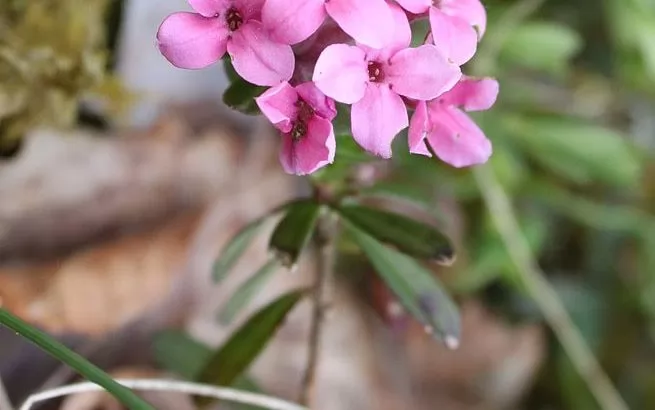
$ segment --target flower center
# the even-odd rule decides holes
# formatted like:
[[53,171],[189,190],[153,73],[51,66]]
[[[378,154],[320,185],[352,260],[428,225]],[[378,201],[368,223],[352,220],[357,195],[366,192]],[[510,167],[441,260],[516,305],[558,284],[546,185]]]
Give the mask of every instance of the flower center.
[[290,133],[291,138],[295,141],[299,141],[301,139],[307,134],[308,130],[308,128],[305,122],[299,119],[294,124],[292,129]]
[[384,79],[384,75],[382,69],[382,64],[378,62],[374,61],[369,61],[368,64],[368,71],[369,81],[374,82],[380,82]]
[[297,117],[298,121],[304,122],[308,122],[315,114],[314,109],[310,105],[300,98],[294,103],[297,108]]
[[230,31],[235,31],[243,24],[243,19],[239,11],[234,8],[230,8],[226,14],[226,20],[228,27]]

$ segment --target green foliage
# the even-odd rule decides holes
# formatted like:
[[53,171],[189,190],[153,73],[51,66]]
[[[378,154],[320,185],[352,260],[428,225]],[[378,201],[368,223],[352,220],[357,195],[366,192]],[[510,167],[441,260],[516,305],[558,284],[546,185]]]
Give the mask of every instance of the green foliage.
[[280,261],[288,268],[293,269],[295,266],[301,253],[307,245],[314,231],[319,216],[321,212],[321,205],[311,200],[295,202],[289,206],[285,215],[276,227],[271,237],[269,246],[271,250]]
[[238,232],[226,245],[213,265],[212,276],[215,282],[219,282],[225,278],[231,268],[237,263],[239,259],[253,240],[265,221],[264,217],[251,222]]
[[372,236],[350,223],[346,223],[347,231],[368,258],[376,271],[398,298],[401,303],[412,315],[416,319],[425,325],[428,332],[445,342],[448,347],[455,348],[459,342],[461,329],[459,313],[455,305],[431,272],[422,267],[416,260],[401,253],[385,246]]
[[50,336],[43,332],[31,326],[6,310],[0,307],[0,326],[4,326],[28,340],[56,359],[69,366],[81,375],[90,381],[104,388],[120,402],[132,410],[154,410],[154,407],[145,402],[129,389],[113,380],[110,376],[97,367]]
[[159,365],[168,370],[172,371],[178,375],[186,379],[191,380],[195,379],[208,361],[212,354],[211,349],[203,344],[192,339],[184,333],[180,331],[169,330],[156,335],[153,346],[153,354]]
[[255,273],[232,294],[222,309],[219,315],[219,320],[224,323],[230,323],[238,314],[266,284],[271,278],[274,272],[280,268],[280,260],[273,258],[260,267]]
[[303,296],[305,292],[297,291],[281,296],[267,305],[254,314],[218,349],[213,353],[195,379],[200,382],[218,385],[230,385],[238,379],[264,348],[283,321],[286,316]]
[[444,235],[435,228],[402,215],[359,205],[343,205],[336,210],[343,218],[383,243],[389,244],[412,257],[429,261],[433,261],[444,264],[449,264],[454,258],[454,251],[450,242]]

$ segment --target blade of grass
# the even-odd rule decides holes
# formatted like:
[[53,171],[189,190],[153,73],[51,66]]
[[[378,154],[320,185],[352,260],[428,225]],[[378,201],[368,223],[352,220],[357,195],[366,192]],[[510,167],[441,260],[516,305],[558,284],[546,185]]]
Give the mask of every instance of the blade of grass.
[[47,353],[71,367],[81,375],[90,381],[100,386],[106,390],[125,406],[132,410],[154,410],[156,409],[140,398],[132,391],[114,380],[99,368],[48,335],[25,322],[5,309],[0,308],[0,324],[5,326],[36,345]]

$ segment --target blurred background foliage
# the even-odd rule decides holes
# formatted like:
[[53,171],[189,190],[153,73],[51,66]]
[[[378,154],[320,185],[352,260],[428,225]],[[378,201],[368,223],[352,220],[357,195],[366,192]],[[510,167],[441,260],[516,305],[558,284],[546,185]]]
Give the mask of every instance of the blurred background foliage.
[[[511,196],[518,218],[541,268],[548,276],[581,331],[633,409],[655,408],[655,267],[655,158],[655,2],[651,0],[606,0],[490,1],[485,2],[489,15],[489,28],[477,57],[464,72],[497,77],[501,85],[500,99],[493,109],[475,117],[495,146],[487,173],[493,171],[506,192]],[[459,295],[480,294],[493,306],[515,321],[541,320],[539,312],[522,289],[514,267],[488,215],[472,172],[397,155],[402,171],[395,182],[416,181],[436,191],[436,198],[455,196],[465,224],[462,247],[464,256],[448,275],[450,287]],[[550,356],[525,407],[534,409],[563,408],[580,410],[598,408],[553,337]]]
[[[489,18],[488,30],[477,57],[464,69],[465,73],[497,77],[502,89],[494,109],[474,116],[495,146],[489,167],[512,200],[520,223],[540,266],[560,295],[575,322],[633,409],[655,408],[655,185],[655,0],[485,0]],[[115,107],[125,107],[126,95],[112,76],[107,49],[110,0],[4,0],[0,8],[0,148],[14,147],[27,129],[40,124],[71,126],[79,120],[80,103],[91,94],[104,96],[106,116],[116,115]],[[494,226],[471,170],[455,169],[428,158],[409,156],[400,137],[390,174],[369,189],[441,206],[429,208],[448,225],[453,209],[443,201],[455,201],[457,218],[464,221],[458,242],[458,260],[443,279],[454,294],[461,296],[477,295],[515,323],[542,321],[541,314],[523,289],[518,274]],[[553,336],[547,362],[524,407],[532,409],[597,409],[597,405]],[[355,146],[344,141],[339,146],[336,163],[320,178],[343,179],[352,163],[367,160]]]

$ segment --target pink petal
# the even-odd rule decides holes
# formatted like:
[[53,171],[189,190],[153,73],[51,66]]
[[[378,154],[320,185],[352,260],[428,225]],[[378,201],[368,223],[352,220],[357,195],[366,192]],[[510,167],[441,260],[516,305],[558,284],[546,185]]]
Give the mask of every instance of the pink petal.
[[269,31],[272,38],[279,42],[286,44],[296,44],[310,37],[321,25],[325,19],[326,15],[325,6],[325,0],[267,0],[262,10],[262,21],[264,25]]
[[413,114],[409,125],[408,138],[409,151],[412,153],[430,156],[430,154],[425,144],[427,135],[431,132],[431,125],[428,114],[426,101],[419,101]]
[[365,96],[351,107],[351,123],[353,136],[356,142],[366,150],[383,158],[390,158],[392,154],[392,141],[399,132],[408,126],[408,117],[406,108],[402,99],[385,84],[372,84],[367,87]]
[[206,17],[213,17],[224,12],[230,7],[231,1],[227,0],[188,0],[188,2],[193,9],[198,13]]
[[443,95],[440,99],[446,104],[457,106],[462,108],[466,111],[480,111],[489,109],[495,103],[499,90],[499,84],[494,78],[484,78],[462,77],[462,79],[449,91]]
[[261,17],[262,9],[266,0],[233,0],[234,7],[241,13],[244,20],[254,19],[261,21]]
[[313,82],[305,82],[305,83],[298,85],[295,89],[299,96],[312,107],[316,114],[330,121],[335,118],[337,113],[334,100],[324,95],[316,86]]
[[390,59],[390,63],[384,70],[386,81],[391,85],[394,91],[406,97],[421,100],[430,100],[435,98],[452,88],[461,77],[461,72],[459,67],[447,61],[434,45],[424,45],[416,48],[407,48],[398,52]]
[[396,0],[397,3],[406,10],[410,12],[415,14],[419,14],[423,13],[429,9],[432,4],[432,0]]
[[296,103],[298,99],[298,93],[288,82],[284,82],[267,90],[261,95],[254,99],[262,112],[276,128],[283,132],[287,133],[291,131],[292,127],[292,121],[295,120],[297,113]]
[[463,112],[456,108],[445,106],[436,102],[430,105],[430,118],[433,124],[432,131],[427,135],[428,142],[432,147],[439,158],[445,162],[457,168],[470,166],[485,163],[492,154],[492,147],[490,142],[479,127]]
[[458,17],[466,21],[471,25],[475,27],[478,33],[480,38],[484,35],[486,28],[486,11],[480,0],[441,0],[442,2],[439,7],[443,12],[449,15]]
[[394,52],[410,46],[412,35],[411,28],[406,13],[397,5],[392,3],[388,3],[394,19],[394,35],[390,44],[384,48],[392,48]]
[[365,53],[361,48],[344,44],[335,44],[327,47],[321,54],[316,63],[313,76],[313,80],[318,88],[326,95],[342,103],[351,104],[357,102],[364,96],[368,79],[368,68]]
[[329,121],[319,117],[315,117],[307,123],[308,131],[306,135],[295,142],[288,134],[283,135],[280,153],[280,161],[285,171],[292,174],[301,175],[309,174],[324,166],[333,162],[336,149],[336,143],[332,125]]
[[326,11],[337,23],[342,29],[360,43],[375,48],[381,48],[388,44],[392,41],[394,33],[393,27],[395,22],[388,4],[383,0],[330,0],[325,3]]
[[227,49],[232,59],[232,63],[237,73],[247,81],[257,85],[276,85],[291,78],[295,64],[293,52],[290,46],[274,42],[268,36],[260,22],[251,20],[242,25],[239,29],[232,33],[232,37],[228,40]]
[[462,65],[471,59],[474,55],[477,49],[478,35],[475,29],[466,21],[458,17],[447,15],[433,6],[430,10],[430,20],[432,40],[446,58],[458,65]]
[[158,46],[162,54],[174,65],[180,68],[193,69],[198,69],[206,67],[220,59],[225,54],[228,31],[218,18],[208,18],[196,13],[181,12],[169,15],[162,23],[158,30],[157,37]]

